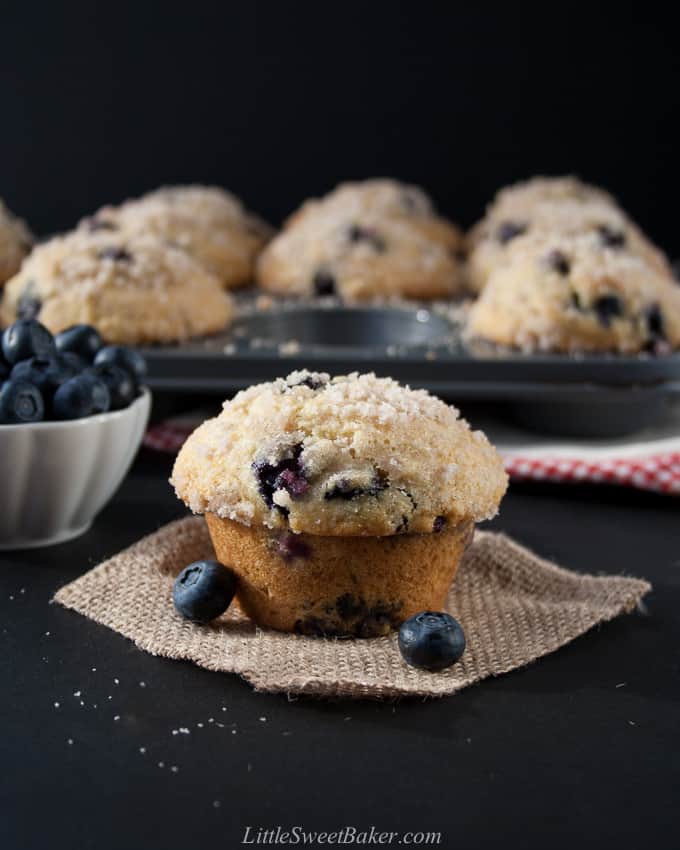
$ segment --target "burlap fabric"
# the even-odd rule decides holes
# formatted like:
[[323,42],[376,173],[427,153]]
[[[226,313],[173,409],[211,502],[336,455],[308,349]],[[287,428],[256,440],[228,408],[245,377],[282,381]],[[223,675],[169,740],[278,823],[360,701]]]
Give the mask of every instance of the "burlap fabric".
[[468,647],[461,661],[449,670],[432,674],[408,667],[400,656],[395,635],[367,640],[327,640],[258,629],[235,607],[211,626],[198,626],[184,620],[175,612],[171,597],[173,579],[183,566],[198,559],[214,557],[203,518],[188,518],[171,523],[83,575],[56,593],[56,601],[130,638],[141,648],[155,655],[188,660],[211,670],[239,673],[258,690],[333,697],[444,696],[489,676],[503,674],[556,650],[595,625],[632,610],[651,586],[645,581],[617,576],[597,577],[573,573],[541,559],[503,535],[479,531],[463,562],[448,597],[447,608],[465,627]]

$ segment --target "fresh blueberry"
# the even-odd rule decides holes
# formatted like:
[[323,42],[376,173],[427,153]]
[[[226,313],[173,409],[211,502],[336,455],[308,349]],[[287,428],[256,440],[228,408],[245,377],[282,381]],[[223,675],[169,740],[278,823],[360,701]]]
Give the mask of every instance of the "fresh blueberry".
[[137,388],[135,380],[129,371],[114,365],[104,364],[92,368],[89,373],[100,379],[108,388],[110,396],[110,410],[118,410],[128,407],[137,396]]
[[33,385],[22,381],[8,380],[0,386],[0,424],[13,424],[39,422],[44,418],[44,402],[40,391]]
[[403,622],[399,630],[398,643],[403,658],[409,665],[432,671],[439,671],[451,666],[459,660],[465,649],[465,635],[459,622],[448,613],[427,611],[418,614]]
[[65,420],[78,419],[101,413],[107,412],[110,407],[110,397],[108,388],[103,381],[88,373],[81,373],[61,384],[54,394],[52,405],[55,418]]
[[176,610],[185,618],[200,623],[207,623],[225,612],[233,599],[236,589],[236,576],[219,562],[206,560],[195,562],[184,568],[175,581],[173,589],[173,599]]
[[82,358],[79,354],[71,351],[64,351],[63,353],[59,353],[56,358],[59,362],[73,370],[75,374],[81,372],[90,367],[90,363]]
[[77,375],[77,370],[55,357],[45,358],[34,357],[28,360],[21,361],[12,368],[11,379],[15,381],[19,381],[32,384],[39,389],[46,403],[50,400],[60,385]]
[[5,360],[0,347],[0,382],[4,381],[9,375],[11,368],[9,364]]
[[99,332],[93,327],[85,324],[79,324],[68,328],[60,332],[55,338],[56,349],[61,353],[70,352],[75,353],[88,362],[92,362],[99,350],[104,346]]
[[147,370],[146,363],[142,355],[137,350],[115,345],[103,347],[95,356],[94,363],[95,367],[106,365],[112,365],[125,369],[132,374],[138,384],[144,381]]
[[2,350],[6,361],[11,365],[33,357],[48,358],[55,354],[55,343],[51,333],[44,326],[34,319],[20,319],[6,329],[2,337]]

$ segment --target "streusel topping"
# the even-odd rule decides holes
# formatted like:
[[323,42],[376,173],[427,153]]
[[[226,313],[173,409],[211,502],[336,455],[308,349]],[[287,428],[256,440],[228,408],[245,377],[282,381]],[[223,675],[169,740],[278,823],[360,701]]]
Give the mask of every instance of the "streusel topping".
[[221,415],[204,423],[187,440],[176,461],[172,481],[179,497],[196,513],[211,513],[245,523],[321,535],[385,535],[439,531],[446,522],[487,519],[495,514],[507,483],[500,457],[481,432],[472,432],[456,410],[425,391],[402,387],[392,379],[357,373],[333,378],[326,374],[301,371],[270,383],[253,386],[225,403]]

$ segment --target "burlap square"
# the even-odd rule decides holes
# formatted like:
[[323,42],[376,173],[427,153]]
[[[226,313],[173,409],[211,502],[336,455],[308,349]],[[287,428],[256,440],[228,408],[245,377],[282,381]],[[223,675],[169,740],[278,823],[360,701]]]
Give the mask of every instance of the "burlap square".
[[500,533],[479,532],[466,555],[447,599],[447,609],[460,620],[466,630],[467,648],[462,660],[447,671],[432,674],[406,666],[397,647],[396,635],[368,640],[326,640],[259,629],[235,607],[211,626],[198,626],[184,620],[174,611],[171,595],[173,577],[190,561],[215,557],[203,518],[186,518],[166,525],[58,591],[54,600],[130,638],[141,648],[155,655],[188,660],[211,670],[239,673],[258,690],[335,697],[441,696],[451,694],[486,677],[511,671],[559,648],[594,626],[631,610],[652,587],[645,581],[619,576],[597,577],[572,573],[538,557]]

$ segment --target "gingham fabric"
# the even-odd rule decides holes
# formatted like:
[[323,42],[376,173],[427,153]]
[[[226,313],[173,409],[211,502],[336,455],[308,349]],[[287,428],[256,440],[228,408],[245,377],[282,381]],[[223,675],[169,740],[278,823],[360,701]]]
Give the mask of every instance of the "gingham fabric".
[[676,495],[680,495],[680,452],[650,455],[646,457],[603,460],[592,461],[575,458],[557,458],[543,457],[537,458],[517,456],[504,457],[506,470],[513,479],[560,482],[587,482],[612,484]]
[[[546,448],[546,438],[536,437],[534,444],[524,442],[521,449],[503,447],[506,430],[499,430],[498,435],[494,435],[494,427],[484,424],[484,429],[503,455],[507,472],[514,480],[571,483],[597,483],[631,487],[671,495],[680,495],[680,437],[649,439],[644,442],[618,441],[610,447],[592,446],[583,441],[579,444],[552,442]],[[176,453],[187,437],[204,417],[200,417],[166,421],[153,426],[146,434],[144,444],[147,448],[166,453]]]

